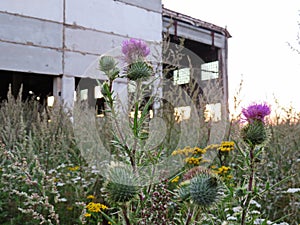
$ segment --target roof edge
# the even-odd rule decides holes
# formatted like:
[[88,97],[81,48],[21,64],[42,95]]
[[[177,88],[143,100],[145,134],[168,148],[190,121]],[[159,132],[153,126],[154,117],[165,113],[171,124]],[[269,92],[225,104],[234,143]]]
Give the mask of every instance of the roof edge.
[[199,27],[209,29],[209,30],[218,32],[222,34],[228,38],[232,37],[226,28],[221,27],[211,23],[203,21],[181,13],[163,7],[162,5],[162,16],[169,17],[176,20],[185,22],[197,27]]

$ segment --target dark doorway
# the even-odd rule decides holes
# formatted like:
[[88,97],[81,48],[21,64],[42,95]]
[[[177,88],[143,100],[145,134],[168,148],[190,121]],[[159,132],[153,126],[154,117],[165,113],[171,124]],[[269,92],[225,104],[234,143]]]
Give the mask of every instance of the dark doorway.
[[32,98],[34,98],[40,102],[41,104],[45,104],[47,97],[53,95],[53,76],[47,75],[28,73],[0,70],[0,102],[7,99],[7,95],[9,90],[9,86],[11,86],[11,92],[16,98],[22,86],[22,99],[25,100]]

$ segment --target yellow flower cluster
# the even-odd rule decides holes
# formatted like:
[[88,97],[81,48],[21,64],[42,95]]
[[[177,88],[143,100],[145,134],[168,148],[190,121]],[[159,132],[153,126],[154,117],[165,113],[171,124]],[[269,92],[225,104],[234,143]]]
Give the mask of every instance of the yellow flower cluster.
[[172,152],[172,154],[173,156],[178,155],[183,155],[188,156],[190,154],[202,154],[206,153],[206,149],[202,149],[198,147],[190,148],[192,147],[188,146],[183,149],[179,149]]
[[222,166],[219,168],[218,169],[216,172],[218,174],[224,174],[228,172],[231,168],[230,167]]
[[228,180],[229,179],[232,179],[233,177],[233,175],[227,175]]
[[182,155],[189,156],[187,155],[192,154],[194,153],[194,149],[188,146],[183,149],[179,149],[172,152],[172,154],[173,156],[178,155]]
[[202,158],[202,157],[197,158],[195,157],[189,157],[185,159],[186,163],[188,164],[195,165],[199,165]]
[[222,152],[229,152],[233,150],[234,150],[234,142],[230,141],[225,141],[223,142],[222,142],[220,147],[217,149],[220,150]]
[[72,172],[77,171],[81,168],[79,166],[76,166],[72,167],[68,167],[69,172],[70,171],[74,171]]
[[89,195],[88,194],[87,199],[94,199],[96,197],[93,195]]
[[209,146],[205,147],[205,150],[214,149],[216,149],[220,147],[220,145],[218,144],[210,144],[212,145],[207,145]]
[[199,154],[197,153],[201,154],[205,154],[206,153],[206,149],[202,149],[198,147],[195,147],[194,150],[194,154]]
[[87,208],[89,212],[101,212],[99,211],[104,210],[108,208],[108,207],[100,203],[97,203],[91,202],[85,207]]
[[179,176],[177,176],[171,180],[171,183],[177,183],[179,180]]

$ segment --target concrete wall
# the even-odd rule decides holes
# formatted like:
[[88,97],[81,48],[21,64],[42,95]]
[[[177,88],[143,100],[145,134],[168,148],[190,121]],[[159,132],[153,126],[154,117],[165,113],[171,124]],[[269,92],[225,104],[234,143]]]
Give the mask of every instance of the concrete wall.
[[[161,0],[152,0],[147,2],[122,0],[118,1],[110,0],[92,0],[88,1],[80,0],[28,0],[24,1],[12,0],[0,0],[0,48],[1,52],[9,48],[9,54],[1,55],[1,62],[0,69],[51,74],[62,74],[82,76],[86,66],[91,59],[97,55],[104,53],[113,48],[119,46],[124,39],[130,37],[140,38],[149,41],[161,42],[162,23],[161,14]],[[55,57],[49,60],[43,57],[48,55]],[[78,61],[82,62],[82,66],[78,65]],[[39,53],[41,57],[36,57]]]
[[66,76],[66,78],[60,81],[62,90],[54,89],[60,91],[65,98],[70,101],[69,97],[64,95],[70,88],[74,88],[73,82],[75,76],[80,77],[90,76],[86,73],[88,67],[96,60],[98,56],[120,45],[123,40],[131,37],[143,39],[152,42],[160,42],[162,29],[161,0],[151,0],[147,1],[133,0],[42,0],[28,0],[24,1],[14,0],[0,0],[0,70],[7,70]]

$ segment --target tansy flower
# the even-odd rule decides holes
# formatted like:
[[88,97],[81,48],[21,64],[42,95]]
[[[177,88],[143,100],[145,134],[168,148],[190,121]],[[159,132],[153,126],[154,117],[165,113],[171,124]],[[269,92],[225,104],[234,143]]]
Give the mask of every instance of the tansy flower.
[[194,153],[197,154],[197,153],[204,154],[206,153],[206,150],[204,149],[198,148],[200,147],[195,147],[194,149]]
[[89,212],[101,212],[99,211],[104,210],[108,208],[108,207],[100,203],[97,203],[91,202],[85,207],[87,208]]
[[96,197],[93,195],[89,195],[88,194],[87,199],[94,199]]
[[220,147],[217,149],[220,150],[222,152],[229,152],[233,150],[234,150],[234,142],[229,141],[225,141],[223,142],[222,142]]
[[90,213],[86,213],[85,212],[84,217],[91,217],[91,214]]
[[232,179],[233,177],[233,175],[228,175],[227,177],[228,179]]
[[230,171],[230,167],[223,166],[217,169],[219,170],[215,173],[220,174],[224,174],[228,172],[229,169]]
[[76,171],[80,169],[80,167],[78,166],[74,166],[76,167],[68,167],[68,170],[71,171]]
[[171,180],[171,183],[177,183],[179,180],[179,176],[177,176]]
[[184,160],[188,163],[187,164],[195,165],[199,165],[200,163],[200,159],[201,161],[202,157],[198,158],[193,157],[189,157]]

